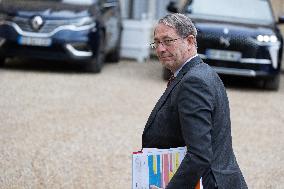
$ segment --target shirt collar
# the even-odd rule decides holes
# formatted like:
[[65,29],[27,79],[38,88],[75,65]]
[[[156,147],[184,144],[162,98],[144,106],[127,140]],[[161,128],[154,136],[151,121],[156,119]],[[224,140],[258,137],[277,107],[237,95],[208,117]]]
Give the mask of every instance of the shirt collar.
[[198,56],[198,54],[195,55],[186,60],[184,64],[174,73],[174,77],[176,77],[180,71],[189,61]]

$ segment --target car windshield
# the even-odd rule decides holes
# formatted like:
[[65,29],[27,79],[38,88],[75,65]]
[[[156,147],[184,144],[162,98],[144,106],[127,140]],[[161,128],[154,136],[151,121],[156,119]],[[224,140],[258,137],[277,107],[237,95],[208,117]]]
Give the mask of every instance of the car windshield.
[[191,17],[194,18],[218,20],[226,20],[234,22],[247,22],[256,23],[269,24],[273,23],[274,19],[272,13],[269,2],[266,0],[191,0],[192,2],[186,9],[185,11],[190,14]]
[[[60,2],[70,4],[85,5],[90,5],[94,3],[95,2],[97,2],[97,0],[36,0],[38,1],[32,0],[26,0],[24,1],[38,2],[36,1],[47,2]],[[0,1],[1,3],[1,0]]]
[[63,3],[75,4],[86,5],[90,5],[94,3],[95,2],[97,1],[95,0],[62,0]]

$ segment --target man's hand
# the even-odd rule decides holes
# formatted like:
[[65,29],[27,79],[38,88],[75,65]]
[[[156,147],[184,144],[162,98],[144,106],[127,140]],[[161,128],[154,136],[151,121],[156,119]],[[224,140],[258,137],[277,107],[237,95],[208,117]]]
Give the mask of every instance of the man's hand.
[[152,185],[151,184],[150,189],[163,189],[161,188],[160,188],[154,185]]

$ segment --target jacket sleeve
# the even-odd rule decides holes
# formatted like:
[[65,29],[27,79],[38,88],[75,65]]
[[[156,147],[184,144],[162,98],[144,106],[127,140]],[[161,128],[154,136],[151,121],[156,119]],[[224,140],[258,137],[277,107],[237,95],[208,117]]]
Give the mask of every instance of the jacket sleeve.
[[166,188],[167,189],[190,189],[194,189],[197,183],[205,170],[209,168],[213,156],[212,147],[211,133],[212,127],[212,115],[214,107],[213,102],[213,96],[209,86],[200,78],[191,76],[186,78],[182,81],[180,90],[177,98],[178,102],[178,111],[180,122],[182,134],[187,147],[187,152],[177,171]]

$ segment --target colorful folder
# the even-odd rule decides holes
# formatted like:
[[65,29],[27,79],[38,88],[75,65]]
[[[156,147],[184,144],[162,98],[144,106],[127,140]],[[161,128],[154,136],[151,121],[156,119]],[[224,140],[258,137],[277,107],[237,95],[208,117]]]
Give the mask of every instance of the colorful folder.
[[[182,161],[185,156],[186,152],[186,147],[179,147],[177,148],[164,149],[150,148],[145,148],[141,151],[137,152],[133,152],[132,159],[132,189],[149,189],[149,185],[154,185],[161,188],[165,188],[177,170]],[[202,184],[202,178],[201,178],[195,189],[203,189]]]

